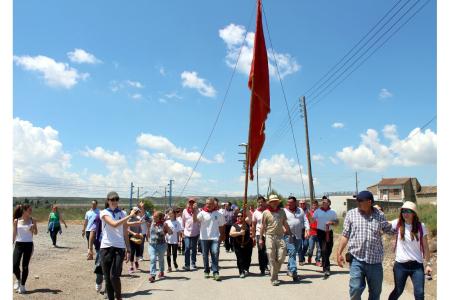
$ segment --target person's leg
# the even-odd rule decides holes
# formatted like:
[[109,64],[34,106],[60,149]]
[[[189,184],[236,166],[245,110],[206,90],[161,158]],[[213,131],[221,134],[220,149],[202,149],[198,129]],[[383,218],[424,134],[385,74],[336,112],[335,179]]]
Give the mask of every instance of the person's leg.
[[329,240],[330,241],[326,242],[326,246],[327,252],[326,251],[327,257],[327,266],[326,270],[329,271],[330,271],[330,257],[332,253],[333,246],[334,244],[333,231],[330,231],[329,234]]
[[121,296],[121,284],[120,277],[122,272],[122,268],[123,262],[125,255],[125,249],[115,248],[114,247],[113,256],[113,261],[111,271],[111,281],[114,291],[116,299],[122,299]]
[[238,267],[239,274],[242,274],[244,272],[243,261],[243,250],[242,248],[238,246],[239,247],[235,247],[234,250],[236,257],[237,269]]
[[258,234],[256,237],[256,246],[258,250],[258,263],[260,270],[261,273],[265,272],[265,268],[263,258],[263,247],[260,246],[259,241],[261,238],[260,234],[259,236]]
[[302,248],[301,251],[301,260],[302,258],[304,263],[305,260],[305,256],[306,256],[309,244],[309,239],[303,238],[301,241]]
[[112,258],[112,248],[101,248],[100,253],[102,269],[104,275],[105,285],[105,289],[109,300],[114,300],[114,291],[111,280],[111,271],[113,259]]
[[171,245],[172,247],[172,253],[174,266],[177,270],[178,268],[177,259],[178,245],[179,244],[175,244]]
[[171,260],[172,248],[172,244],[168,244],[167,251],[167,255],[166,255],[168,267],[168,270],[170,273],[171,269]]
[[135,259],[135,256],[137,252],[137,249],[140,245],[135,244],[135,243],[130,240],[129,242],[130,244],[130,255],[131,269],[133,268],[133,264]]
[[316,257],[315,261],[318,262],[322,261],[321,260],[321,249],[318,237],[316,236],[318,235],[314,236],[314,242],[316,245]]
[[248,273],[251,265],[251,260],[252,256],[253,246],[251,242],[249,242],[244,248],[245,251],[244,254],[243,258],[244,268]]
[[278,270],[279,271],[284,262],[287,252],[286,248],[286,244],[283,238],[279,238],[277,242],[277,250],[278,248],[277,255],[277,260],[279,265]]
[[291,244],[289,241],[289,236],[285,236],[284,239],[285,241],[288,254],[288,266],[287,264],[288,271],[292,274],[296,274],[297,272],[296,259],[298,250],[298,246],[299,246],[297,241],[295,238],[291,239]]
[[213,274],[218,274],[219,272],[219,241],[217,240],[212,240],[211,243],[210,251],[211,253],[211,268],[213,272]]
[[230,251],[231,246],[230,242],[230,238],[229,234],[231,229],[231,225],[225,225],[225,248],[227,252]]
[[403,292],[409,273],[408,269],[405,266],[405,264],[395,262],[393,267],[394,279],[395,286],[393,290],[390,294],[389,296],[389,300],[396,300],[400,297]]
[[365,282],[364,263],[357,260],[355,257],[350,265],[350,270],[349,274],[350,276],[349,285],[349,289],[350,299],[353,300],[360,300],[363,292],[365,288]]
[[321,230],[318,230],[317,234],[320,250],[321,248],[322,264],[322,268],[324,272],[326,270],[325,263],[326,244],[325,236],[325,232]]
[[155,245],[149,244],[148,250],[149,254],[150,264],[150,276],[155,277],[156,277],[156,250]]
[[52,241],[53,246],[56,246],[57,236],[58,231],[57,231],[54,229],[53,228],[50,232],[50,236]]
[[266,247],[268,256],[268,260],[271,268],[271,280],[272,282],[278,279],[278,272],[276,272],[275,267],[277,263],[276,258],[277,260],[277,251],[273,236],[267,234],[266,239]]
[[19,284],[21,279],[20,268],[20,261],[21,261],[24,250],[22,246],[20,245],[23,243],[16,242],[15,247],[13,253],[13,273],[15,274],[16,278],[19,282]]
[[29,262],[30,262],[33,251],[33,243],[24,243],[24,249],[22,263],[22,270],[21,285],[25,285],[29,272]]
[[166,252],[167,248],[167,244],[165,243],[163,244],[158,245],[157,249],[159,265],[159,269],[160,273],[164,273],[164,256]]
[[307,249],[308,260],[311,260],[312,256],[313,256],[315,243],[314,242],[314,236],[310,236],[308,239],[308,251]]
[[184,265],[185,268],[190,268],[190,262],[192,247],[192,242],[193,244],[192,237],[190,237],[186,236],[184,239],[185,244],[184,257],[185,262]]
[[423,264],[418,263],[414,263],[412,267],[412,271],[411,278],[413,284],[415,300],[423,300],[424,298],[424,281],[425,281]]
[[89,239],[91,231],[90,233],[90,231],[86,231],[85,234],[87,241],[87,246],[89,250]]
[[210,241],[208,240],[200,240],[202,249],[202,254],[204,266],[204,273],[208,274],[210,273],[209,258]]
[[369,295],[368,299],[371,300],[379,300],[381,295],[383,278],[383,270],[382,265],[383,264],[380,263],[376,264],[366,264],[365,266],[368,289]]
[[198,244],[199,236],[196,236],[192,238],[192,242],[191,259],[191,265],[196,268],[197,252],[197,246]]

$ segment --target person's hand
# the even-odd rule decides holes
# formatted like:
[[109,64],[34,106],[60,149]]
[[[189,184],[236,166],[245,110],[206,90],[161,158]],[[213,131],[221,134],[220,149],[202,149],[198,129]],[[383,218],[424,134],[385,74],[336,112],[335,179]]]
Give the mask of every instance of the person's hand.
[[328,221],[327,220],[326,225],[334,225],[334,222],[332,221]]
[[130,252],[127,248],[125,255],[125,263],[128,263],[130,260],[131,253]]
[[29,230],[33,232],[35,227],[36,227],[36,226],[33,222],[30,226]]
[[429,266],[427,265],[425,269],[425,274],[430,275],[432,274],[432,270],[431,266]]
[[133,217],[134,216],[136,215],[137,210],[133,209],[132,209],[129,215]]
[[344,257],[342,256],[343,255],[338,253],[337,256],[337,260],[338,266],[342,268],[344,266],[345,262]]
[[261,247],[264,246],[264,240],[262,238],[259,240],[259,244]]
[[85,237],[85,230],[82,230],[82,237]]
[[256,245],[256,239],[252,239],[252,244],[254,248]]

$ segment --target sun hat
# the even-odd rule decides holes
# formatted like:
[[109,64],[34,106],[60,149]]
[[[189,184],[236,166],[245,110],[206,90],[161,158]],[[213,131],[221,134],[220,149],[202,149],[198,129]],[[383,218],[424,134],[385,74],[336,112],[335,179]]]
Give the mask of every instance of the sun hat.
[[417,209],[416,204],[410,201],[405,201],[401,208],[402,209],[409,209],[413,211],[417,214]]
[[275,201],[280,201],[277,195],[270,195],[269,198],[268,203]]

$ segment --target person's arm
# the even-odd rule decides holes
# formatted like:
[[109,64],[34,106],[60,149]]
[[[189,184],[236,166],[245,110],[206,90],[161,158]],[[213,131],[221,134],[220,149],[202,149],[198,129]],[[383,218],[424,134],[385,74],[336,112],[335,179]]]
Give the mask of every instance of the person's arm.
[[289,226],[286,218],[284,218],[283,221],[284,233],[287,235],[292,235],[292,233]]
[[198,220],[198,214],[199,212],[196,204],[194,204],[193,211],[193,222],[197,222],[201,220]]
[[[109,225],[115,228],[123,224],[126,225],[127,220],[131,217],[135,215],[135,210],[132,210],[130,214],[124,217],[119,220],[114,220],[108,215],[103,215],[102,220]],[[127,230],[126,226],[124,226],[125,230]]]
[[47,228],[47,234],[49,231],[50,217],[50,214],[49,214]]
[[164,232],[167,234],[171,235],[173,234],[173,230],[169,227],[167,223],[164,223]]
[[33,235],[37,235],[38,233],[37,225],[36,220],[35,220],[32,218],[31,217],[32,224],[30,228],[31,231]]
[[242,230],[239,232],[238,233],[233,225],[230,230],[230,231],[229,235],[234,238],[240,236],[244,235],[246,233],[244,232],[246,231]]
[[345,261],[343,256],[342,255],[343,250],[344,250],[347,245],[348,241],[348,237],[346,237],[343,235],[341,235],[339,244],[336,258],[338,265],[338,266],[342,268],[344,265]]
[[91,231],[89,237],[89,245],[88,254],[93,255],[93,246],[96,235],[96,231],[94,230],[95,231]]
[[15,241],[16,240],[17,230],[18,219],[14,219],[13,222],[13,245]]
[[61,222],[65,225],[65,228],[67,228],[67,225],[64,219],[63,218],[62,213],[59,213],[59,217]]
[[86,236],[85,235],[87,224],[88,222],[87,215],[86,213],[85,218],[83,224],[82,233],[82,237]]
[[259,240],[259,244],[262,246],[264,243],[264,239],[262,237],[264,236],[266,227],[265,222],[265,217],[263,213],[262,220],[260,230],[260,236],[261,238]]
[[428,242],[427,235],[425,235],[422,239],[423,246],[423,250],[424,260],[426,264],[425,271],[426,274],[431,275],[432,271],[432,265],[430,259],[430,254]]
[[219,226],[220,236],[219,238],[219,242],[221,242],[225,240],[225,226],[223,225],[221,226]]
[[328,225],[338,225],[339,221],[336,214],[334,215],[334,219],[327,222],[325,223]]

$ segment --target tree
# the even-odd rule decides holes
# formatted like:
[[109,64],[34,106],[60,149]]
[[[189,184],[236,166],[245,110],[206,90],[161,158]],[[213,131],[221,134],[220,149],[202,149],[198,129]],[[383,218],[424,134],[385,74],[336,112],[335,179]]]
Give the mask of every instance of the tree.
[[145,199],[147,200],[143,200],[144,205],[144,209],[147,211],[149,211],[153,212],[155,209],[155,207],[152,201]]

